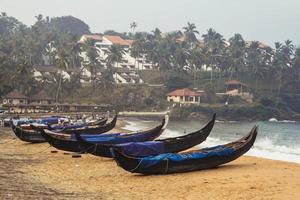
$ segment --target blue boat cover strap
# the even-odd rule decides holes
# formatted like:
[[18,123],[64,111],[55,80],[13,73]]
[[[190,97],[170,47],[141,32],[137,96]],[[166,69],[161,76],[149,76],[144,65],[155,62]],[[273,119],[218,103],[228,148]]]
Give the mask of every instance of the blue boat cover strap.
[[137,133],[135,134],[121,134],[116,136],[110,137],[93,138],[93,137],[86,138],[87,141],[93,143],[97,144],[110,145],[125,143],[132,142],[141,142],[145,141],[150,140],[151,137],[154,137],[152,136],[158,133]]
[[[80,135],[83,139],[92,138],[95,140],[97,140],[97,138],[110,137],[110,138],[113,137],[120,135],[122,133],[112,133],[108,134],[101,134],[97,135],[85,134],[80,134]],[[76,141],[76,137],[75,134],[71,134],[71,139]]]
[[225,147],[221,145],[213,147],[203,149],[201,150],[206,150],[205,151],[189,153],[181,153],[183,154],[173,153],[161,154],[161,155],[145,157],[144,158],[140,158],[140,168],[144,168],[145,169],[157,164],[162,161],[167,160],[169,162],[180,162],[184,161],[191,160],[201,159],[213,156],[229,156],[233,154],[235,149],[231,148]]
[[152,156],[160,154],[165,153],[164,145],[163,142],[159,141],[149,141],[145,142],[133,142],[121,144],[115,145],[120,148],[124,154],[131,156],[138,157]]

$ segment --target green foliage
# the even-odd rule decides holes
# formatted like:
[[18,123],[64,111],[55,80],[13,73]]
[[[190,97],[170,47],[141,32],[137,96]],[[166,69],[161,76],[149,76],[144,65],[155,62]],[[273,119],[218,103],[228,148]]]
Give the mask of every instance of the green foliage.
[[285,94],[281,95],[282,102],[285,102],[286,105],[294,111],[300,114],[300,94]]
[[105,30],[103,34],[106,35],[108,35],[119,36],[124,39],[128,39],[127,33],[120,33],[113,30],[106,30],[106,32]]
[[144,99],[144,104],[147,106],[151,106],[155,105],[155,103],[153,99],[149,97],[148,97]]
[[280,116],[280,112],[276,109],[259,105],[255,105],[257,106],[224,106],[220,107],[198,106],[185,107],[177,108],[175,112],[173,114],[172,112],[172,117],[183,118],[184,118],[188,117],[190,113],[195,112],[201,113],[205,115],[211,115],[216,112],[219,118],[223,118],[237,120],[266,120],[272,117],[276,116]]
[[58,30],[60,32],[67,32],[73,35],[81,36],[83,34],[91,33],[88,25],[81,20],[72,16],[64,16],[62,17],[58,17],[52,18],[50,22],[50,26],[54,29]]
[[180,88],[185,88],[190,86],[191,84],[190,80],[189,79],[177,74],[175,74],[171,75],[166,81],[166,84],[165,84],[167,88],[169,91]]
[[259,101],[263,106],[270,107],[274,107],[276,104],[276,100],[273,98],[269,96],[265,96],[261,97]]
[[[135,39],[130,52],[133,57],[140,58],[157,66],[157,71],[140,72],[144,80],[148,83],[164,83],[167,87],[167,91],[160,88],[159,92],[143,88],[122,88],[121,91],[109,92],[115,89],[112,77],[113,69],[105,70],[99,61],[99,56],[93,40],[84,45],[78,45],[79,35],[90,32],[87,24],[80,20],[71,16],[51,18],[40,15],[36,16],[36,23],[29,28],[13,17],[1,13],[0,18],[0,94],[4,94],[16,88],[26,93],[43,88],[47,89],[58,97],[71,96],[80,97],[79,91],[86,96],[86,101],[100,101],[95,96],[101,96],[104,102],[117,104],[125,108],[132,107],[146,109],[150,107],[165,107],[165,92],[175,89],[194,86],[206,91],[208,103],[222,102],[228,99],[217,100],[215,93],[224,91],[224,81],[228,79],[239,79],[249,84],[262,105],[255,107],[226,107],[216,109],[221,113],[236,116],[240,113],[246,116],[277,114],[275,108],[287,111],[291,109],[299,112],[299,97],[291,95],[285,95],[286,92],[293,93],[300,93],[300,49],[295,47],[290,40],[280,43],[275,43],[275,49],[267,47],[256,41],[246,43],[241,34],[236,34],[229,39],[229,45],[223,36],[212,28],[202,35],[202,39],[200,43],[195,36],[199,34],[194,23],[189,23],[183,28],[183,32],[176,32],[164,34],[157,28],[151,32],[135,32],[136,23],[132,23],[132,33],[120,33],[111,30],[103,33],[109,35],[118,35],[125,39]],[[62,70],[78,69],[82,64],[91,72],[92,87],[84,90],[78,79],[82,78],[81,71],[70,73],[71,80],[67,80],[58,72],[54,72],[47,75],[43,74],[40,81],[35,80],[33,76],[34,65],[54,65]],[[120,46],[114,45],[109,49],[106,62],[108,66],[114,66],[121,62],[124,51]],[[206,108],[189,108],[183,111],[178,111],[180,116],[185,116],[190,111]],[[229,98],[229,103],[243,103],[239,98]],[[84,50],[89,60],[84,63],[80,54]],[[259,98],[260,95],[266,96],[270,94],[276,98],[265,97]],[[48,62],[44,61],[43,56],[49,57]],[[203,71],[205,67],[212,69],[211,71]],[[101,70],[101,78],[95,75]],[[210,113],[216,110],[205,110]]]

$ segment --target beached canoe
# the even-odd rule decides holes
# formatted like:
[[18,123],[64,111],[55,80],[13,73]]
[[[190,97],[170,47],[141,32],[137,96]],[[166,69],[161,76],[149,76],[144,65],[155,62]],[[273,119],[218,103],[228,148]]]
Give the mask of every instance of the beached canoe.
[[[11,124],[12,130],[19,139],[25,142],[35,143],[39,143],[46,142],[45,138],[38,132],[35,130],[40,129],[50,129],[55,132],[60,132],[64,131],[69,132],[66,130],[73,130],[74,133],[78,129],[82,129],[86,128],[87,132],[89,129],[87,125],[88,124],[80,124],[68,125],[60,127],[60,129],[56,129],[50,126],[42,124],[24,124],[19,126],[15,126],[12,122]],[[103,128],[99,131],[101,135],[101,130],[104,131],[102,130],[108,129],[108,127],[105,123],[103,126],[97,126]],[[102,124],[108,120],[106,119],[102,120],[101,119],[99,124]],[[111,123],[115,125],[115,122],[112,122],[117,119],[116,118],[115,116]],[[27,128],[28,125],[31,128]],[[70,133],[65,133],[68,134],[72,134]],[[114,125],[109,125],[112,126]]]
[[216,115],[214,114],[212,119],[201,129],[186,135],[172,138],[163,139],[152,141],[141,142],[133,141],[121,144],[111,143],[110,145],[106,145],[96,144],[89,141],[79,135],[76,136],[78,141],[79,141],[81,146],[84,146],[87,150],[87,152],[97,156],[108,157],[112,157],[110,149],[113,145],[119,150],[123,152],[127,155],[138,157],[152,156],[164,153],[168,153],[179,152],[190,148],[201,143],[206,140],[210,133],[214,125],[215,121]]
[[17,138],[18,138],[22,141],[32,143],[40,143],[45,142],[45,141],[44,137],[40,134],[33,130],[25,130],[21,128],[18,126],[16,126],[12,123],[11,122],[11,127],[13,131]]
[[58,132],[62,132],[66,134],[73,134],[77,133],[82,134],[99,134],[107,132],[111,130],[115,127],[117,121],[118,115],[116,114],[112,120],[112,121],[103,125],[91,126],[78,128],[70,129],[63,129],[59,131],[55,131]]
[[[160,136],[164,129],[167,123],[165,119],[163,119],[161,124],[154,128],[147,131],[143,131],[131,134],[121,134],[119,133],[105,134],[106,137],[95,135],[91,135],[85,134],[81,137],[85,140],[97,145],[112,144],[128,142],[133,141],[145,141],[152,140]],[[81,152],[83,153],[91,150],[88,147],[81,145],[74,135],[75,134],[70,134],[72,135],[61,133],[57,133],[47,130],[40,129],[38,130],[48,143],[54,147],[60,150],[68,151],[73,152]],[[78,138],[79,133],[76,133]]]
[[[49,126],[46,129],[59,131],[61,132],[65,131],[69,129],[88,128],[90,126],[101,126],[105,125],[108,119],[105,117],[91,122],[81,123],[68,124],[64,125],[65,124],[59,125],[58,124],[56,125]],[[41,128],[37,126],[33,124],[35,127],[39,128]]]
[[209,148],[200,149],[200,150],[186,152],[177,154],[178,153],[173,153],[161,154],[157,156],[141,157],[134,157],[126,155],[121,151],[117,148],[112,148],[112,153],[114,154],[114,158],[120,167],[128,171],[133,173],[150,174],[160,174],[177,173],[193,171],[213,168],[224,164],[232,161],[238,158],[247,152],[253,145],[255,141],[257,134],[257,127],[255,126],[248,135],[234,142]]

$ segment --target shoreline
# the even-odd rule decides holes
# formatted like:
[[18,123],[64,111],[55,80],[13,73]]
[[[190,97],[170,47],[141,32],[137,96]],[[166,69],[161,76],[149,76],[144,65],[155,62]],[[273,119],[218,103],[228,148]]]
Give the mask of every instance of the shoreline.
[[[164,111],[120,111],[118,114],[120,118],[125,118],[123,117],[129,118],[152,119],[159,119],[165,116],[165,115],[169,115],[170,119],[178,121],[195,120],[205,120],[209,119],[214,114],[204,114],[201,112],[189,112],[189,115],[186,117],[179,117],[173,114],[171,110]],[[217,120],[220,122],[251,122],[260,121],[264,122],[283,123],[300,123],[299,118],[286,118],[278,117],[274,116],[267,119],[257,119],[247,118],[243,116],[239,117],[240,118],[234,117],[227,117],[217,114]],[[55,112],[51,113],[16,113],[4,114],[0,115],[1,118],[13,117],[17,115],[21,117],[32,117],[34,118],[42,116],[74,116],[77,114],[87,114],[85,115],[97,114],[106,116],[107,112],[80,112],[76,113],[72,112],[62,112],[60,113]],[[275,119],[278,121],[268,121],[271,119]],[[112,115],[112,111],[110,115]]]
[[[27,144],[15,138],[11,130],[3,127],[0,131],[0,160],[2,164],[0,167],[0,199],[7,199],[119,199],[226,199],[259,199],[263,197],[266,199],[296,199],[300,194],[299,188],[300,184],[300,164],[263,158],[252,156],[244,156],[232,162],[213,169],[185,173],[162,175],[156,175],[146,176],[137,174],[133,174],[123,170],[111,159],[98,157],[88,154],[83,154],[81,158],[71,158],[72,153],[67,153],[51,147],[46,143],[36,144]],[[124,128],[129,123],[122,119],[114,131],[125,131]],[[55,149],[58,153],[50,153]]]
[[83,154],[81,158],[72,158],[70,154],[60,151],[51,154],[51,150],[56,150],[45,143],[39,144],[27,144],[16,139],[8,128],[4,130],[0,130],[1,141],[0,146],[1,151],[0,160],[5,162],[5,166],[0,167],[0,185],[1,183],[0,196],[3,199],[18,199],[22,198],[37,199],[146,199],[241,199],[253,199],[264,196],[267,199],[296,199],[300,194],[299,188],[300,182],[300,164],[277,161],[249,156],[244,156],[230,163],[214,169],[177,174],[147,176],[129,173],[118,167],[116,163],[111,159],[98,157],[86,154]]

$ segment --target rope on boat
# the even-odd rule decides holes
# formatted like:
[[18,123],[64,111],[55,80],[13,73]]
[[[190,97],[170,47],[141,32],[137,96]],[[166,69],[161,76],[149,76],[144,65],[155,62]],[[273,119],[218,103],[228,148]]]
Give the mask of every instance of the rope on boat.
[[137,168],[138,170],[138,168],[142,162],[143,161],[143,157],[142,160],[141,158],[137,166],[133,169],[129,170],[130,172],[134,172]]
[[98,144],[94,144],[96,145],[83,149],[82,151],[78,152],[80,154],[87,153],[87,151],[93,148],[95,149],[91,152],[94,153],[95,152],[97,148],[96,148]]
[[92,154],[94,154],[96,152],[98,144],[95,144],[94,147],[94,151],[93,149]]
[[167,175],[169,164],[169,159],[166,158],[165,160],[167,161],[166,166],[165,172]]
[[49,145],[46,149],[33,153],[27,154],[25,155],[34,155],[45,152],[47,150],[53,146]]
[[0,141],[0,144],[10,144],[17,143],[15,142],[19,140],[15,140],[19,138],[15,137],[11,140],[9,139],[11,141],[3,141],[8,139],[3,139],[1,143]]

